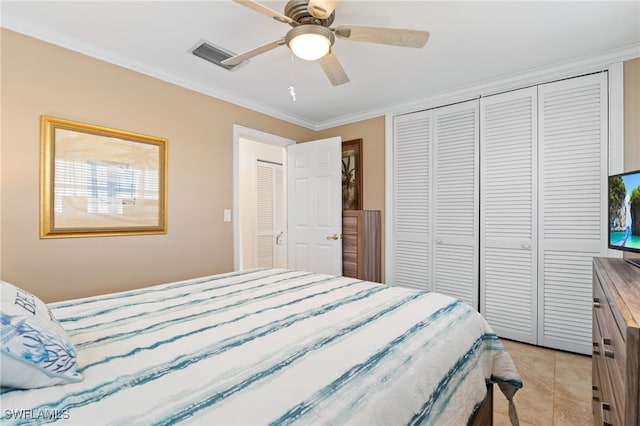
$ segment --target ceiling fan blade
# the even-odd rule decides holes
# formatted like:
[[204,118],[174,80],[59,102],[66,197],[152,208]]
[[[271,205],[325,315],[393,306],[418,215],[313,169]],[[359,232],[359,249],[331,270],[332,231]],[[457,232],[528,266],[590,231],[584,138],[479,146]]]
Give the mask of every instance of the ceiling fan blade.
[[268,16],[280,22],[289,24],[297,27],[298,23],[290,18],[275,11],[267,7],[255,2],[251,0],[232,0],[237,3],[247,7],[253,10]]
[[350,81],[348,76],[335,55],[331,51],[318,60],[323,70],[330,81],[332,85],[336,86],[344,84]]
[[375,27],[343,25],[335,28],[334,31],[336,37],[342,39],[391,45],[404,47],[421,48],[425,45],[429,37],[429,32],[425,31],[402,29]]
[[320,19],[325,19],[329,17],[335,9],[340,0],[310,0],[308,4],[308,12],[314,17]]
[[274,41],[259,47],[240,54],[226,59],[221,62],[224,65],[237,65],[251,58],[283,45],[285,44],[285,39],[281,37],[281,39]]

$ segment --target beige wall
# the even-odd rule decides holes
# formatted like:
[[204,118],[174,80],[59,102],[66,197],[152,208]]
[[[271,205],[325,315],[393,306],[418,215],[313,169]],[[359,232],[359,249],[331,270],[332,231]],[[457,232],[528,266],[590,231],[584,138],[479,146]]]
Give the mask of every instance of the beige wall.
[[[125,289],[233,270],[232,223],[223,222],[223,209],[232,209],[232,153],[233,123],[296,140],[315,139],[316,132],[116,66],[2,29],[1,69],[1,189],[2,201],[1,228],[2,278],[35,293],[47,302]],[[50,239],[39,239],[39,161],[40,143],[39,120],[42,114],[66,119],[167,138],[168,146],[168,233],[164,235]]]
[[[640,169],[640,58],[624,62],[623,75],[624,73],[624,171],[626,172]],[[629,252],[623,252],[624,257],[639,258],[640,254]]]
[[624,167],[625,171],[631,171],[640,169],[640,58],[624,62],[624,151]]

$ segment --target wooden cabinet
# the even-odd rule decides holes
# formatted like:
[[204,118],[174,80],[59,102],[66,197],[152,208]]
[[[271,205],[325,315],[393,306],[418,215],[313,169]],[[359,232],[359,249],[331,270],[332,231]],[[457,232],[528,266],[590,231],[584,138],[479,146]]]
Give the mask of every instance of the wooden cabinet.
[[381,283],[381,212],[376,210],[343,210],[343,276]]
[[593,265],[593,354],[592,358],[593,392],[593,406],[594,421],[596,425],[630,426],[640,426],[640,272],[640,268],[630,264],[623,259],[594,258]]

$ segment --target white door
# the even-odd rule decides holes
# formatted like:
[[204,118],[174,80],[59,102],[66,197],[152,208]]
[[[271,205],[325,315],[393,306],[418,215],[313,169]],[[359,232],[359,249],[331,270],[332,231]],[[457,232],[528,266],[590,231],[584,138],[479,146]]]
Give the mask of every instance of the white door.
[[458,298],[477,309],[478,305],[478,191],[478,101],[474,100],[450,106],[394,117],[394,139],[393,168],[394,172],[393,203],[394,261],[392,282],[397,285],[433,290]]
[[325,139],[288,146],[288,228],[289,232],[288,251],[288,268],[335,275],[342,275],[342,206],[341,183],[341,137]]
[[255,252],[256,266],[260,268],[286,268],[286,253],[287,249],[286,242],[286,200],[284,196],[283,165],[257,160],[256,165],[256,228],[254,248]]
[[481,156],[481,184],[480,267],[481,311],[496,333],[501,337],[534,344],[537,342],[537,203],[537,87],[532,87],[482,98],[480,114]]
[[478,101],[474,100],[433,110],[433,143],[432,184],[433,202],[431,213],[434,221],[433,228],[433,276],[434,290],[457,298],[478,310],[478,214],[479,206],[478,181]]
[[394,269],[390,282],[398,285],[431,290],[431,218],[429,214],[431,203],[431,133],[432,114],[430,110],[394,117],[394,130],[393,165],[394,175],[393,198],[393,231],[396,240],[393,247]]
[[538,275],[539,279],[538,344],[588,354],[592,351],[592,257],[607,255],[607,158],[608,140],[607,73],[600,73],[541,85],[538,89],[538,125],[540,170],[539,177],[539,216]]

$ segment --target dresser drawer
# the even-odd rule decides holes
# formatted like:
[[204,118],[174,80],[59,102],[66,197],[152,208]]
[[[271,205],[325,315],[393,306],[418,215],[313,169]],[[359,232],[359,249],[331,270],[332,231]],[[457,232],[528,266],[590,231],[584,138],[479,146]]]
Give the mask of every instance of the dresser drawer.
[[357,257],[358,248],[358,244],[357,237],[356,235],[343,234],[343,257],[344,257],[346,253],[352,253]]
[[626,359],[626,350],[625,341],[623,336],[613,314],[610,304],[599,282],[594,287],[594,319],[597,319],[599,325],[602,338],[602,355],[606,358],[613,361],[609,363],[614,369],[619,370],[619,376],[623,379]]
[[358,271],[357,262],[350,261],[343,259],[343,276],[351,278],[358,278]]
[[344,216],[343,214],[343,234],[356,235],[357,235],[358,231],[358,219],[357,217],[349,216]]
[[599,319],[603,316],[597,314],[597,304],[594,304],[593,335],[592,373],[593,383],[592,389],[593,395],[593,410],[595,425],[612,425],[616,426],[621,425],[621,412],[616,402],[617,400],[612,381],[611,367],[608,364],[608,360],[605,356],[605,351],[603,348],[603,338],[601,332],[602,325]]
[[[594,346],[594,353],[592,359],[592,411],[594,418],[594,425],[603,425],[602,403],[604,390],[603,389],[603,379],[600,374],[600,362],[596,359],[595,348]],[[595,329],[594,331],[594,337],[595,335]]]
[[603,401],[606,401],[610,396],[610,392],[608,388],[605,389],[605,382],[607,379],[605,372],[604,360],[602,358],[600,346],[602,340],[596,317],[594,311],[593,326],[593,332],[592,336],[593,340],[592,367],[592,410],[594,418],[594,425],[604,425]]

